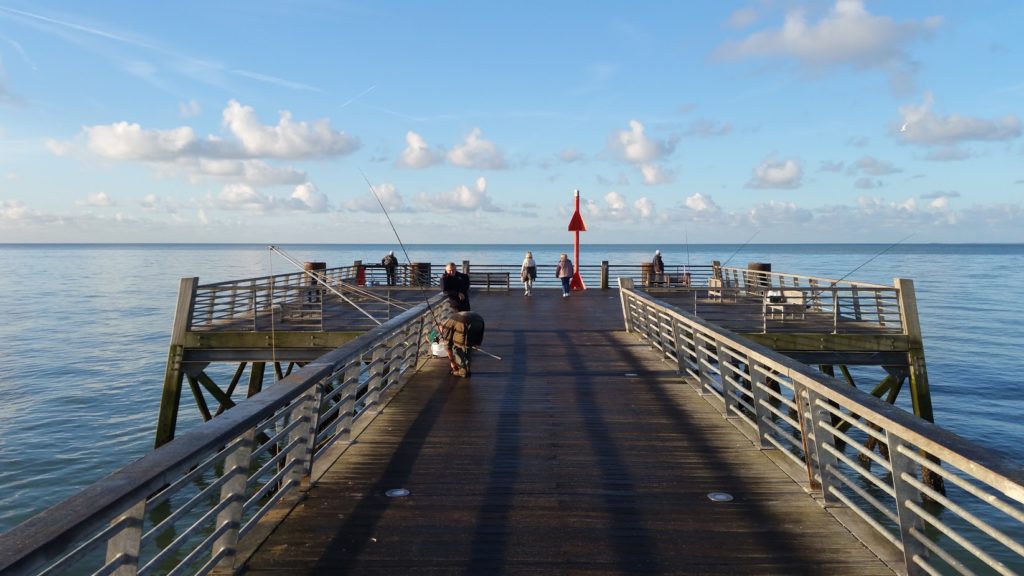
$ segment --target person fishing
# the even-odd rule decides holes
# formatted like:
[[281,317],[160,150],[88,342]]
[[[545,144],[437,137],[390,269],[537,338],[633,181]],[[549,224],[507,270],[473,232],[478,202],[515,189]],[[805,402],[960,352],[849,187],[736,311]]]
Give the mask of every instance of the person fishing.
[[383,257],[381,263],[385,270],[387,279],[387,285],[392,286],[396,285],[396,273],[398,264],[398,260],[395,256],[394,251],[391,251]]
[[441,288],[443,293],[447,295],[448,299],[454,310],[461,311],[470,311],[470,305],[469,297],[470,279],[468,275],[456,270],[455,262],[449,262],[446,266],[445,272],[441,279]]
[[651,280],[652,284],[661,284],[665,282],[665,275],[664,277],[665,267],[660,250],[656,250],[652,262],[652,271],[651,269],[652,276]]
[[447,346],[450,370],[453,375],[467,378],[471,376],[471,359],[473,349],[482,343],[485,327],[485,323],[482,317],[477,313],[469,311],[457,311],[454,307],[450,316],[442,323],[441,336]]

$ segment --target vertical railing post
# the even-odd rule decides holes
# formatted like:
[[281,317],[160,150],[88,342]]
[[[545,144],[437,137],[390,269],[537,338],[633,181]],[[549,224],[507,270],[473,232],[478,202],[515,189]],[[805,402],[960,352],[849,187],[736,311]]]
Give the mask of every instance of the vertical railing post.
[[370,374],[364,402],[364,407],[372,412],[377,412],[379,408],[380,393],[385,384],[385,377],[384,370],[387,365],[389,355],[388,346],[388,340],[385,339],[378,342],[374,348],[371,357],[371,363]]
[[716,348],[724,406],[724,416],[728,419],[734,418],[739,416],[740,405],[737,397],[741,392],[734,383],[734,377],[729,363],[730,359],[723,346],[718,346]]
[[121,525],[120,529],[107,541],[106,559],[107,563],[118,561],[119,565],[111,574],[118,576],[134,576],[138,571],[139,558],[141,547],[141,540],[146,501],[142,500],[134,505],[113,521],[114,525]]
[[342,388],[340,395],[338,415],[339,420],[338,429],[336,436],[339,441],[350,442],[355,410],[356,392],[358,388],[360,375],[362,370],[360,357],[355,357],[342,373],[334,375],[342,380],[336,384]]
[[833,334],[838,334],[838,329],[841,311],[839,290],[836,288],[832,288],[831,291],[833,302]]
[[707,395],[707,390],[712,389],[713,378],[710,372],[710,357],[706,349],[707,342],[704,336],[701,332],[694,330],[694,342],[697,361],[698,380],[700,384],[698,393],[702,396]]
[[689,351],[686,338],[683,337],[683,332],[689,328],[677,318],[673,316],[672,319],[677,369],[680,376],[685,377],[689,375],[688,365]]
[[750,374],[751,396],[755,414],[754,416],[758,434],[759,447],[763,450],[771,449],[775,446],[767,438],[771,430],[767,424],[772,418],[772,412],[760,401],[763,399],[767,400],[768,396],[764,391],[767,387],[767,381],[766,368],[748,355],[747,363]]
[[854,318],[858,321],[862,320],[862,316],[860,302],[859,293],[858,289],[855,285],[851,287],[851,294],[853,309],[853,314]]
[[618,282],[623,315],[625,327],[625,331],[629,333],[634,331],[633,324],[630,301],[633,296],[632,291],[634,287],[634,283],[633,279],[619,276]]
[[[928,573],[915,561],[915,557],[927,558],[928,550],[918,539],[921,535],[923,524],[920,518],[910,509],[909,502],[918,506],[922,505],[920,492],[909,483],[905,478],[916,478],[917,465],[904,452],[914,450],[891,431],[886,430],[886,442],[889,449],[891,472],[896,499],[896,505],[906,568],[908,576],[920,576]],[[916,538],[914,532],[918,534]]]
[[[841,484],[832,471],[838,467],[838,460],[833,453],[826,448],[832,435],[822,426],[827,422],[832,423],[831,413],[822,405],[825,401],[819,394],[801,384],[794,382],[794,387],[801,416],[801,427],[805,453],[805,459],[808,469],[808,479],[812,488],[819,487],[826,506],[842,504],[840,500],[833,494],[831,487],[841,488]],[[820,480],[820,486],[815,477],[815,470]]]
[[212,556],[221,555],[220,565],[234,567],[237,552],[238,536],[242,521],[243,507],[244,503],[252,450],[256,431],[251,430],[241,436],[224,462],[225,474],[231,477],[221,487],[220,498],[221,502],[230,502],[217,516],[216,527],[224,530],[212,547]]
[[292,455],[295,465],[288,476],[288,480],[293,482],[301,488],[308,488],[312,468],[316,431],[318,427],[318,421],[319,407],[323,396],[324,384],[322,380],[314,386],[307,390],[297,402],[290,415],[290,421],[300,420],[304,423],[296,427],[289,435],[289,444],[298,441],[302,443]]
[[601,262],[600,281],[600,288],[603,290],[607,290],[609,287],[609,263],[606,259]]

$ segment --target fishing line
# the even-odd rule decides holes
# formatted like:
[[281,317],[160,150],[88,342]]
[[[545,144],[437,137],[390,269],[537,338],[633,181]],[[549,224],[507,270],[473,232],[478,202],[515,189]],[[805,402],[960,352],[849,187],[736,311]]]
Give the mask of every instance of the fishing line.
[[[362,170],[357,168],[367,185],[373,196],[381,208],[399,244],[411,272],[412,269],[412,263],[404,244],[387,210],[372,184]],[[420,294],[422,295],[438,333],[441,333],[442,329],[436,313],[429,299],[426,295],[425,288],[421,283]],[[494,358],[501,360],[501,358],[478,347],[473,347],[474,349]],[[451,350],[446,347],[450,361],[454,362]]]
[[726,266],[732,259],[734,257],[759,233],[759,230],[755,230],[748,240],[741,245],[721,266]]
[[376,323],[378,325],[383,323],[378,320],[340,292],[328,284],[316,274],[299,266],[298,261],[293,258],[280,248],[271,244],[270,250],[276,252],[297,267],[302,269],[303,273],[339,297]]
[[833,281],[830,287],[834,287],[840,282],[852,274],[878,257],[887,252],[894,247],[900,244],[915,235],[915,233],[911,233],[902,239],[890,245],[867,260],[837,280]]

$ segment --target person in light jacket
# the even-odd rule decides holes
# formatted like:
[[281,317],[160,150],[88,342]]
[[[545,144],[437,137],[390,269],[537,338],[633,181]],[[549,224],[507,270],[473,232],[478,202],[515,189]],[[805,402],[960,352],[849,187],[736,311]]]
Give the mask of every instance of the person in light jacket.
[[574,274],[574,268],[573,263],[568,257],[566,253],[561,253],[555,274],[562,282],[563,294],[563,298],[570,296],[570,281]]
[[536,278],[536,263],[532,255],[532,252],[528,251],[526,254],[521,266],[521,279],[524,285],[525,292],[524,296],[530,296],[534,282]]

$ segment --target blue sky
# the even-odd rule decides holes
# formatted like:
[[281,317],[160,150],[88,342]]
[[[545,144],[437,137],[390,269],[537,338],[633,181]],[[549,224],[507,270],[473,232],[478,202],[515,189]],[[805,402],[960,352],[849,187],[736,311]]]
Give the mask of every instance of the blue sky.
[[259,1],[177,2],[0,0],[0,242],[177,242],[354,243],[394,241],[376,193],[405,242],[514,243],[567,241],[574,189],[581,190],[587,242],[631,243],[734,242],[894,242],[912,234],[911,242],[1024,242],[1024,34],[1024,3],[1016,0],[659,2],[407,2]]

